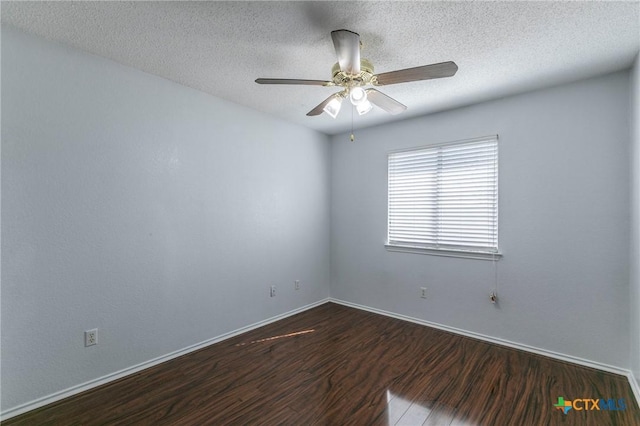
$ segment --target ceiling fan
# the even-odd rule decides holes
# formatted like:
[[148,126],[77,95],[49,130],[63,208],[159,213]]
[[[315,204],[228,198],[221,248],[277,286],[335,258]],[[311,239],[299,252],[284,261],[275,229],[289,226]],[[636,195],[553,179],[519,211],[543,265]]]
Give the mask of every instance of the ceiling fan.
[[394,115],[402,112],[408,108],[394,99],[373,88],[363,88],[370,85],[378,86],[440,78],[453,76],[457,72],[458,66],[451,61],[421,66],[378,74],[374,74],[374,67],[368,60],[360,57],[360,48],[361,44],[359,34],[348,30],[343,29],[330,32],[339,62],[332,67],[332,81],[296,79],[259,78],[254,81],[259,84],[281,84],[331,86],[343,87],[343,90],[332,95],[306,114],[309,116],[316,116],[325,112],[333,118],[337,116],[340,110],[343,100],[348,98],[355,107],[359,115],[367,114],[372,108],[372,104]]

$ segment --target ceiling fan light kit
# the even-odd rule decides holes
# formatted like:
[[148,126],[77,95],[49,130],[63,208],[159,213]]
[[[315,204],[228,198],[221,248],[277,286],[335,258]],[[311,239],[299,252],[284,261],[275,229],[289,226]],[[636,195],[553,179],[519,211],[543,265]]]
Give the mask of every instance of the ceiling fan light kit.
[[332,96],[331,100],[324,106],[323,111],[335,119],[339,112],[341,108],[343,97],[338,94]]
[[351,103],[355,106],[356,106],[366,101],[367,101],[367,96],[365,90],[361,88],[363,87],[358,86],[352,87],[349,92],[349,95]]
[[359,115],[363,115],[370,111],[372,108],[372,103],[365,99],[365,101],[360,103],[361,104],[356,105],[356,109]]
[[310,116],[316,116],[325,112],[330,116],[335,119],[340,111],[344,99],[349,97],[350,102],[356,109],[359,115],[363,115],[370,111],[374,105],[391,114],[399,114],[408,108],[394,99],[373,88],[363,89],[367,86],[377,86],[448,77],[455,75],[458,68],[456,64],[451,61],[388,72],[380,74],[374,74],[374,67],[369,61],[360,57],[360,35],[352,31],[342,29],[330,32],[338,60],[332,69],[332,81],[315,80],[260,78],[256,79],[257,84],[284,84],[330,86],[342,87],[343,90],[330,96],[306,114]]

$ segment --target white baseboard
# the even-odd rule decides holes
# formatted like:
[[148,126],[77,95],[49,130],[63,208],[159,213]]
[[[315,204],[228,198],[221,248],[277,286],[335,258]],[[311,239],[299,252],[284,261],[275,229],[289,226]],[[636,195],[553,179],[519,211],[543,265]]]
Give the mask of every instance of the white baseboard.
[[173,352],[115,372],[60,391],[37,399],[6,410],[0,414],[0,421],[4,421],[8,419],[49,404],[116,380],[178,357],[203,348],[241,334],[302,312],[326,303],[330,300],[327,298],[255,323],[218,336]]
[[333,298],[327,298],[316,302],[221,335],[190,346],[104,376],[63,390],[12,408],[0,413],[0,422],[8,419],[113,381],[189,353],[263,326],[324,304],[330,302],[418,324],[508,347],[513,348],[564,361],[621,375],[626,376],[637,401],[640,407],[640,387],[632,372],[617,367],[543,349],[481,334],[424,320]]
[[477,339],[503,346],[521,350],[559,360],[616,374],[627,377],[639,407],[640,405],[640,389],[636,380],[632,373],[628,370],[602,363],[535,347],[528,345],[486,335],[444,325],[412,317],[362,305],[334,298],[329,298],[330,302],[402,320]]
[[639,407],[640,407],[640,386],[638,382],[631,371],[630,373],[629,371],[628,376],[629,383],[634,394]]

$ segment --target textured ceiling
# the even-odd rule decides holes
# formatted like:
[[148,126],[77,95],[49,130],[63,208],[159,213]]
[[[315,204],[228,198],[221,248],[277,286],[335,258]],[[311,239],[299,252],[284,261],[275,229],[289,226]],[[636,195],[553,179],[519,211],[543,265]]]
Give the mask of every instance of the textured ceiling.
[[326,115],[308,118],[305,114],[337,89],[313,86],[266,86],[253,83],[257,77],[331,79],[331,67],[336,61],[329,31],[345,28],[359,33],[363,44],[362,56],[372,61],[377,73],[451,60],[459,66],[458,74],[450,78],[385,86],[378,88],[408,106],[408,111],[393,117],[376,108],[365,116],[355,116],[355,128],[437,111],[533,89],[575,80],[629,67],[640,47],[640,11],[638,2],[234,2],[18,2],[1,1],[2,22],[253,108],[329,134],[347,131],[351,126],[351,113],[346,107],[335,120]]

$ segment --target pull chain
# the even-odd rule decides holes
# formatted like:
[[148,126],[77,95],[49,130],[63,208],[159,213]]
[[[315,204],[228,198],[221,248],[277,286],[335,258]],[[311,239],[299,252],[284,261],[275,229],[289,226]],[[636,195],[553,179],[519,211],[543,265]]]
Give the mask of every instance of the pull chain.
[[354,106],[351,106],[351,133],[350,138],[351,142],[354,142],[355,138],[354,133],[354,114],[353,112]]

